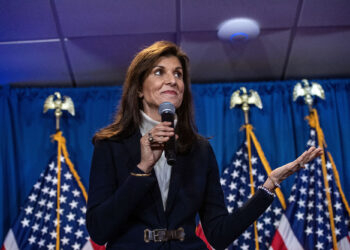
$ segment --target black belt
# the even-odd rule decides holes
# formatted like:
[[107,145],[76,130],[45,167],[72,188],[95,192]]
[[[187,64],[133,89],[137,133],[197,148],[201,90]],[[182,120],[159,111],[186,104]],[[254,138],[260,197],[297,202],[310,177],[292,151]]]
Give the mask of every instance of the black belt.
[[146,229],[144,231],[144,241],[147,243],[153,240],[155,242],[164,242],[170,240],[178,240],[183,241],[185,237],[185,233],[183,228],[181,227],[175,230],[159,229],[152,230],[148,229]]

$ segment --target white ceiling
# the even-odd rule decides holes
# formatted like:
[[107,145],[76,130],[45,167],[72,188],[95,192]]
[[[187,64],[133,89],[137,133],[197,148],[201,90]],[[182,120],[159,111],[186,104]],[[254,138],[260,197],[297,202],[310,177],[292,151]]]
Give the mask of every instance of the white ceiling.
[[[350,0],[291,0],[287,1],[273,0],[143,0],[104,0],[100,1],[86,0],[39,0],[31,1],[9,0],[0,0],[0,84],[6,84],[32,86],[74,86],[122,84],[127,67],[134,55],[142,48],[158,40],[168,40],[178,43],[190,57],[192,81],[196,83],[268,80],[279,80],[304,77],[311,78],[350,77]],[[233,17],[248,17],[254,19],[260,24],[261,32],[258,38],[245,43],[231,44],[224,43],[217,38],[216,34],[218,25],[225,20]]]

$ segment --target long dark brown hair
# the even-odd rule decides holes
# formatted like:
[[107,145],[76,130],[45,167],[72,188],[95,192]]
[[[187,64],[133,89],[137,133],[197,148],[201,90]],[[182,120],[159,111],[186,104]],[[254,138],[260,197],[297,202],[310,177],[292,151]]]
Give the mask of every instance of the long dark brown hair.
[[177,150],[181,153],[188,151],[191,147],[192,143],[198,139],[202,138],[197,132],[197,130],[194,119],[193,104],[190,86],[189,65],[189,60],[187,55],[174,43],[166,41],[158,41],[138,53],[132,61],[128,69],[123,87],[123,94],[113,123],[102,129],[95,134],[93,138],[93,143],[99,140],[114,138],[124,138],[129,136],[136,131],[140,127],[142,120],[142,116],[140,112],[143,108],[142,101],[138,94],[142,89],[142,84],[151,71],[158,59],[163,56],[174,56],[178,58],[182,66],[183,70],[184,91],[182,103],[180,107],[176,109],[178,121],[174,132],[179,135],[177,142]]

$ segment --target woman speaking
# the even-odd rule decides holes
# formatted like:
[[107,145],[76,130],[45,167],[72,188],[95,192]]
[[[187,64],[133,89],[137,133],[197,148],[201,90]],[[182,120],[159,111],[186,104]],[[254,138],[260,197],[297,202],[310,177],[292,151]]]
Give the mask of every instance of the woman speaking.
[[[262,186],[258,187],[256,193],[241,207],[231,214],[227,211],[222,190],[219,181],[219,174],[216,160],[212,149],[208,141],[197,133],[194,117],[187,56],[181,49],[171,42],[160,41],[144,49],[136,55],[128,69],[123,89],[123,93],[114,122],[96,133],[93,140],[95,145],[90,175],[89,194],[86,222],[91,238],[98,244],[107,244],[107,249],[206,249],[206,245],[195,235],[196,215],[199,214],[203,229],[210,244],[216,249],[224,249],[264,212],[274,200],[274,189],[286,178],[300,169],[307,162],[322,154],[322,149],[312,147],[294,161],[272,171],[270,175]],[[166,102],[175,109],[174,121],[163,121],[158,107]],[[167,161],[165,153],[168,143],[175,138],[176,142],[175,152],[176,160]]]

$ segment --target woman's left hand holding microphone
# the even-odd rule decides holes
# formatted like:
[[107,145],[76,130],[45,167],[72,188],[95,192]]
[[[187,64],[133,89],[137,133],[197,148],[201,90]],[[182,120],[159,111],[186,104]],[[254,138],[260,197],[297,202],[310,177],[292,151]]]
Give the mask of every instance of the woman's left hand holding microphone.
[[141,150],[141,162],[137,165],[139,169],[146,173],[150,173],[153,169],[154,165],[160,158],[164,149],[165,144],[170,138],[170,137],[174,135],[174,129],[171,125],[171,122],[161,122],[150,130],[149,132],[142,136],[140,140]]

